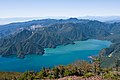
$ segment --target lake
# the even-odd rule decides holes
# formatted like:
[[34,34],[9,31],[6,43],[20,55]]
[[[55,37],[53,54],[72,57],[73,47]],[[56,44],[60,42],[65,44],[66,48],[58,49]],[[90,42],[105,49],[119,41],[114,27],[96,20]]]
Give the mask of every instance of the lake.
[[111,43],[110,41],[106,41],[91,39],[84,41],[75,41],[75,44],[71,44],[63,46],[64,45],[58,46],[54,49],[52,48],[46,48],[45,50],[45,54],[43,56],[37,55],[27,55],[26,58],[22,59],[20,59],[16,57],[11,57],[7,58],[3,57],[0,57],[0,71],[13,71],[22,72],[30,70],[30,71],[34,70],[32,71],[39,71],[43,66],[46,67],[53,67],[59,65],[66,65],[74,62],[78,60],[85,60],[90,61],[89,56],[95,56],[99,54],[97,53],[99,53],[101,49],[109,47]]

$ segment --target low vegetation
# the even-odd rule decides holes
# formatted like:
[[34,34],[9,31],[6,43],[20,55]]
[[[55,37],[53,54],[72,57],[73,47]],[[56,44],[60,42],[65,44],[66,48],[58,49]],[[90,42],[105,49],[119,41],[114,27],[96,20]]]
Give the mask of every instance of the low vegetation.
[[17,80],[21,75],[22,77],[22,73],[16,72],[0,72],[0,80]]

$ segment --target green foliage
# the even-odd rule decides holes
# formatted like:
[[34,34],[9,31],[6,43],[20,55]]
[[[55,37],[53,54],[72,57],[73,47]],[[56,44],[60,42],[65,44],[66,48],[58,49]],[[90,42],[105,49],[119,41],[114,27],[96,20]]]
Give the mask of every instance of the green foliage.
[[14,72],[0,72],[0,80],[16,80],[20,77],[22,73]]
[[80,74],[81,73],[91,72],[92,68],[93,68],[92,65],[85,61],[81,61],[77,60],[79,61],[74,62],[72,65],[76,67]]
[[94,74],[89,72],[85,74],[84,73],[84,77],[88,78],[89,77],[94,76]]
[[64,76],[68,76],[72,75],[72,72],[69,70],[65,70],[64,72]]
[[36,73],[32,71],[31,72],[27,71],[26,73],[25,71],[19,79],[20,80],[31,80],[35,79]]
[[37,77],[42,78],[46,77],[46,72],[42,70],[39,72],[38,71]]
[[109,72],[109,73],[103,75],[105,79],[108,78],[113,78],[115,76],[113,74]]
[[51,69],[49,68],[43,68],[40,72],[34,73],[34,77],[32,72],[26,72],[22,75],[24,76],[21,76],[21,79],[25,80],[23,79],[47,79],[47,78],[51,79],[55,79],[67,76],[71,76],[76,75],[77,76],[81,76],[85,75],[85,73],[87,77],[88,76],[93,74],[88,73],[90,74],[86,74],[86,73],[90,72],[91,68],[91,65],[88,63],[84,61],[79,61],[75,62],[74,64],[72,64],[65,66],[58,66]]
[[53,75],[48,75],[47,78],[50,79],[55,79],[55,76]]

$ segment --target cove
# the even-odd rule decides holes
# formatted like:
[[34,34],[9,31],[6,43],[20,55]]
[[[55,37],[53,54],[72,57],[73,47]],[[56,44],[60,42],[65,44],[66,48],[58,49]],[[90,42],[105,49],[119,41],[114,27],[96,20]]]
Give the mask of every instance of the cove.
[[8,71],[6,72],[11,71],[21,72],[28,71],[38,71],[43,67],[53,67],[59,65],[65,65],[75,62],[73,61],[81,60],[85,60],[90,61],[89,56],[94,56],[99,54],[97,53],[99,53],[101,49],[109,47],[111,43],[110,41],[106,41],[91,39],[84,41],[75,41],[75,42],[74,46],[73,44],[57,46],[55,49],[51,48],[45,48],[45,54],[43,56],[35,55],[27,55],[26,58],[22,59],[20,59],[16,57],[10,57],[6,58],[4,57],[0,57],[0,71]]

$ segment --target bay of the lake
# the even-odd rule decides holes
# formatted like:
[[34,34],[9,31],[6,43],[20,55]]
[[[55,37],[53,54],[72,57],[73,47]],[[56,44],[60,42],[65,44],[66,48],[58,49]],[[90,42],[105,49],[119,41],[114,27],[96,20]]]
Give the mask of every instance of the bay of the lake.
[[32,71],[38,71],[43,67],[53,67],[59,65],[66,65],[74,62],[78,60],[85,60],[90,61],[89,56],[94,56],[98,55],[101,49],[109,47],[111,43],[110,41],[106,41],[91,39],[84,41],[75,41],[75,44],[64,45],[58,46],[55,48],[45,48],[45,54],[43,56],[37,55],[27,55],[24,59],[20,59],[16,57],[10,57],[6,58],[4,57],[0,57],[0,71],[15,71],[20,72],[29,71],[27,70]]

